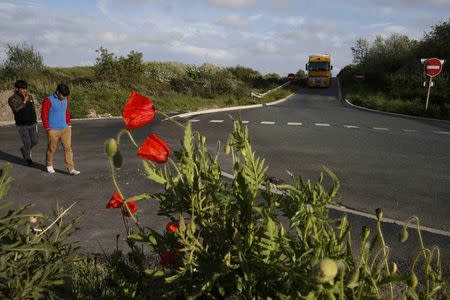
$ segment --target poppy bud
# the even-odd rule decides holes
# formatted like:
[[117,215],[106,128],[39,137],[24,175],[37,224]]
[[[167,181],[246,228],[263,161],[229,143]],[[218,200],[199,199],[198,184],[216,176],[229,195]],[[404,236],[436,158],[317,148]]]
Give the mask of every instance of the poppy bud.
[[338,267],[335,261],[329,258],[323,258],[319,263],[314,266],[313,271],[317,282],[321,283],[325,283],[331,281],[336,276],[338,271]]
[[395,262],[391,262],[389,265],[389,273],[391,274],[395,274],[398,270],[397,264]]
[[378,220],[381,220],[383,216],[383,210],[381,208],[377,208],[376,211],[376,215]]
[[105,148],[106,153],[108,156],[109,157],[113,157],[117,150],[117,144],[115,139],[111,138],[106,141]]
[[38,220],[36,216],[30,216],[29,221],[32,225],[33,224],[37,223]]
[[403,226],[402,230],[399,235],[399,239],[401,243],[403,243],[407,241],[408,237],[408,232],[405,226],[404,228]]
[[201,136],[200,139],[201,143],[204,144],[205,144],[206,140],[206,137],[205,136]]
[[120,169],[123,163],[123,158],[119,149],[113,156],[112,158],[114,167],[118,169]]
[[370,228],[366,226],[363,226],[362,230],[362,234],[363,240],[365,240],[369,237],[370,233]]
[[418,279],[415,273],[411,273],[410,277],[408,278],[407,283],[410,288],[414,289],[416,288],[418,283]]

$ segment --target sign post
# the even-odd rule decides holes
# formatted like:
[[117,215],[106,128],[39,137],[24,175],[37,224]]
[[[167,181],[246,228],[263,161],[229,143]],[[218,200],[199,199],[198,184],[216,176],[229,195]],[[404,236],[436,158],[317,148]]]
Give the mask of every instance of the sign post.
[[421,59],[421,61],[424,66],[424,71],[425,75],[429,76],[428,89],[426,101],[425,110],[429,109],[428,108],[430,94],[431,88],[433,84],[432,78],[440,74],[445,60],[441,60],[437,58],[430,58],[426,59]]

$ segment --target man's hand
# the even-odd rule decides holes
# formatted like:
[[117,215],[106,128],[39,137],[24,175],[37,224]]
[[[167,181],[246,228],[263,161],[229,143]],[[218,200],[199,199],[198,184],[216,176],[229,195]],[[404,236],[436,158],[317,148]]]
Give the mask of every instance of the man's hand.
[[24,104],[28,103],[30,100],[30,95],[26,92],[22,93],[22,94],[24,98]]

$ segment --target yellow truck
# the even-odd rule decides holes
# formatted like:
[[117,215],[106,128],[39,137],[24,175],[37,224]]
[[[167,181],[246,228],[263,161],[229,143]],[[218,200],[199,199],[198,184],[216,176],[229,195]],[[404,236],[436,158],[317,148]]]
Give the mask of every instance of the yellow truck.
[[307,86],[311,88],[316,87],[327,87],[327,88],[331,86],[331,72],[332,68],[331,61],[331,56],[328,54],[323,54],[321,55],[313,55],[309,56],[308,64],[307,62],[306,67],[307,72],[308,70],[308,75]]

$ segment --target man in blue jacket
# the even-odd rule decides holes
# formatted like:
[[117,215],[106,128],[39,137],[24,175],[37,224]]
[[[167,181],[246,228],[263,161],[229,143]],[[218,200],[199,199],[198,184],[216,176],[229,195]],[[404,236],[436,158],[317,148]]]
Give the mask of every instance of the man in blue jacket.
[[69,87],[65,84],[59,84],[57,87],[56,92],[44,99],[42,103],[42,108],[41,117],[44,129],[46,130],[48,137],[48,145],[46,158],[47,170],[50,173],[55,173],[53,166],[53,156],[56,150],[58,141],[61,141],[64,151],[65,161],[66,167],[70,175],[77,175],[81,173],[74,168],[73,155],[71,144],[71,120],[68,101],[66,100],[70,93]]

